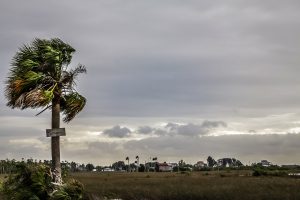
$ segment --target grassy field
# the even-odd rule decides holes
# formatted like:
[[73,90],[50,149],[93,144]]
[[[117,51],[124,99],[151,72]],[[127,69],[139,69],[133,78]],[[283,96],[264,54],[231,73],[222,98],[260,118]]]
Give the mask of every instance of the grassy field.
[[[156,173],[152,172],[148,173],[117,173],[113,172],[101,173],[78,173],[70,174],[69,178],[75,178],[83,183],[90,199],[100,200],[105,199],[142,200],[187,200],[191,199],[196,200],[268,200],[296,200],[300,199],[300,179],[291,177],[263,177],[253,177],[251,171],[234,171],[206,172],[178,173]],[[4,176],[0,176],[0,181],[3,180]],[[2,199],[0,193],[0,200]]]
[[117,198],[127,200],[142,199],[165,200],[169,199],[176,200],[182,199],[187,200],[192,199],[215,200],[263,200],[285,200],[300,199],[300,179],[288,177],[252,177],[250,171],[226,171],[224,172],[204,172],[182,173],[116,173],[112,172],[108,173],[80,173],[72,174],[71,177],[80,181],[84,184],[87,191],[93,199],[115,199]]
[[[3,179],[7,176],[6,175],[0,174],[0,184],[5,180]],[[3,197],[0,190],[0,200],[3,200]]]

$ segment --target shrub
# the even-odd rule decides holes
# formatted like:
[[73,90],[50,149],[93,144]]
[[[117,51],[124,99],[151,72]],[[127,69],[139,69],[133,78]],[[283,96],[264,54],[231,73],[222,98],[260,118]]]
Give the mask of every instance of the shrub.
[[258,168],[254,169],[253,168],[253,172],[252,175],[255,176],[287,176],[288,173],[286,171],[282,170],[273,170]]
[[52,184],[51,183],[52,178],[51,175],[50,168],[44,165],[33,165],[18,164],[17,167],[17,173],[13,175],[10,175],[8,179],[4,182],[3,187],[3,193],[11,199],[46,199],[52,191],[54,189],[48,186]]
[[210,173],[206,172],[202,175],[204,176],[208,176],[209,174]]
[[3,191],[3,183],[0,179],[0,198],[1,200],[1,195]]
[[55,186],[52,182],[51,170],[48,166],[41,164],[26,164],[22,163],[17,166],[17,173],[9,176],[7,180],[3,184],[3,192],[5,196],[9,199],[16,199],[45,200],[57,200],[61,199],[70,200],[75,200],[83,199],[83,185],[77,181],[73,179],[64,184],[60,186]]
[[182,174],[186,176],[190,176],[191,174],[191,172],[187,171],[181,171],[180,174]]
[[50,199],[53,200],[80,200],[84,199],[84,195],[83,185],[78,181],[74,179],[71,179],[66,183],[58,190],[54,192],[50,195]]

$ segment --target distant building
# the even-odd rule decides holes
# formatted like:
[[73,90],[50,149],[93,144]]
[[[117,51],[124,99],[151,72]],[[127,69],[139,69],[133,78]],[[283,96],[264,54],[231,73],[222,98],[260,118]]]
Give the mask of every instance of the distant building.
[[221,158],[223,159],[218,159],[217,162],[218,167],[239,167],[244,165],[238,160],[234,158]]
[[158,162],[148,162],[146,163],[145,164],[145,171],[147,172],[151,171],[149,172],[153,171],[152,172],[156,171],[156,167]]
[[196,168],[200,168],[198,169],[203,168],[207,167],[207,164],[203,162],[205,161],[199,161],[193,166]]
[[272,163],[266,160],[261,160],[260,164],[262,165],[260,166],[267,167],[272,166]]
[[178,167],[178,163],[167,163],[172,166],[172,170],[174,167]]
[[163,163],[157,163],[158,167],[158,171],[161,172],[171,172],[173,169],[172,165],[169,164],[165,162]]
[[232,159],[230,158],[221,158],[223,159],[218,159],[217,161],[217,165],[220,167],[230,167],[232,164]]
[[111,172],[115,171],[113,168],[107,167],[103,169],[103,172]]

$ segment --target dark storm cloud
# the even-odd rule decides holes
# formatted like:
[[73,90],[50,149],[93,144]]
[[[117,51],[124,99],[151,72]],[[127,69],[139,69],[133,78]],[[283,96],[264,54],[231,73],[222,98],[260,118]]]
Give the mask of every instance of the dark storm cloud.
[[[79,0],[45,1],[32,0],[22,1],[14,1],[2,0],[0,4],[0,56],[0,79],[4,82],[8,72],[11,59],[19,47],[24,43],[29,43],[34,37],[47,38],[58,37],[72,45],[77,51],[73,58],[73,66],[81,63],[87,66],[88,74],[80,77],[77,90],[88,99],[87,106],[72,123],[65,126],[76,127],[69,136],[82,135],[83,132],[101,130],[98,126],[106,127],[124,123],[122,121],[134,118],[147,121],[152,124],[158,121],[167,122],[177,118],[184,119],[184,124],[170,124],[164,128],[145,126],[136,130],[137,134],[153,134],[167,143],[167,139],[173,142],[169,137],[184,137],[193,147],[195,137],[188,138],[184,136],[208,135],[213,128],[223,128],[227,125],[220,120],[235,119],[249,130],[257,130],[253,134],[259,133],[256,128],[246,124],[254,118],[260,119],[273,114],[299,113],[300,94],[299,89],[300,81],[299,77],[300,33],[300,2],[295,0],[268,0],[264,1],[254,0],[205,1],[191,0],[184,1],[176,0],[131,0],[127,1],[117,0],[89,0],[84,2]],[[3,94],[0,98],[0,116],[6,118],[20,116],[12,121],[15,126],[1,126],[2,137],[17,137],[19,133],[28,135],[38,134],[34,116],[37,112],[12,110],[5,106],[6,102]],[[106,135],[114,137],[127,137],[132,134],[128,128],[118,126],[106,130]],[[275,125],[259,120],[260,129],[276,126],[287,130],[290,126],[279,120]],[[243,152],[243,137],[236,137],[236,144]],[[38,125],[43,130],[50,126],[50,122],[45,120]],[[267,140],[278,141],[267,135],[263,144],[271,148]],[[197,124],[198,119],[212,119],[208,122]],[[250,136],[252,147],[256,149],[254,139]],[[204,137],[210,145],[215,145],[208,137]],[[183,154],[184,148],[174,141]],[[22,123],[29,115],[33,119]],[[175,147],[167,145],[169,153]],[[216,142],[222,147],[221,137]],[[0,87],[0,93],[4,93],[4,87]],[[286,144],[274,142],[278,146]],[[49,113],[42,116],[51,117]],[[83,151],[88,155],[88,150]]]
[[108,135],[110,137],[117,137],[121,138],[124,137],[129,136],[129,135],[131,132],[131,130],[125,127],[122,127],[122,128],[118,125],[114,126],[113,128],[109,129],[105,129],[103,132],[103,134]]
[[[90,116],[132,116],[136,117],[198,116],[218,113],[231,114],[233,109],[237,110],[250,108],[259,113],[293,110],[300,98],[299,94],[295,93],[300,82],[297,76],[300,72],[298,59],[300,43],[297,38],[300,33],[298,1],[225,1],[209,2],[192,0],[187,2],[177,1],[90,1],[82,3],[81,1],[61,1],[58,7],[56,2],[42,2],[38,1],[20,2],[1,1],[0,25],[2,25],[1,50],[5,55],[0,64],[6,67],[1,74],[2,78],[8,70],[8,64],[13,54],[21,44],[29,42],[35,37],[60,37],[70,43],[78,50],[74,58],[74,64],[81,62],[88,67],[87,77],[81,77],[79,87],[89,101],[85,112]],[[269,91],[268,96],[263,92]]]

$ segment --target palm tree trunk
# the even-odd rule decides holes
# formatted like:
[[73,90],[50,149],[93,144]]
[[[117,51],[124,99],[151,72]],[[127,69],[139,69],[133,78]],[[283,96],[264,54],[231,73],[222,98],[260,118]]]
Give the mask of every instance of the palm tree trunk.
[[[52,162],[52,168],[53,182],[57,183],[58,184],[62,184],[61,172],[60,155],[60,137],[58,136],[54,137],[51,137],[51,142]],[[60,126],[60,100],[59,96],[55,96],[52,101],[52,128],[59,128]]]

